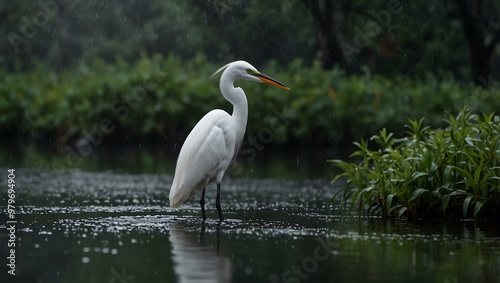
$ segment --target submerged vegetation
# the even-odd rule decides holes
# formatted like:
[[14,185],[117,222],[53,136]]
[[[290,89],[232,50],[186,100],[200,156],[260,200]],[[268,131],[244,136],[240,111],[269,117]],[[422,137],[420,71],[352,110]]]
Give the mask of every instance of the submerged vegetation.
[[500,117],[493,114],[477,115],[463,109],[457,116],[450,115],[447,121],[448,127],[435,130],[423,125],[423,120],[410,120],[406,137],[397,139],[393,133],[389,133],[384,129],[371,138],[380,149],[371,150],[365,140],[355,144],[359,148],[351,155],[360,162],[350,162],[339,160],[330,161],[342,171],[333,180],[338,180],[344,177],[348,179],[345,189],[341,191],[343,203],[350,203],[353,208],[373,214],[380,214],[386,217],[413,219],[465,219],[469,218],[482,219],[500,219]]
[[[154,138],[174,143],[184,136],[203,115],[212,109],[219,107],[231,112],[229,103],[225,102],[219,93],[217,82],[209,80],[209,76],[226,62],[209,62],[205,56],[200,55],[187,62],[177,56],[145,56],[132,63],[117,59],[113,64],[97,59],[91,62],[83,62],[64,70],[56,70],[42,63],[32,70],[19,72],[0,71],[0,136],[31,137],[41,141],[62,140],[69,135],[77,139],[101,130],[104,141],[112,137],[133,137],[150,140]],[[348,76],[338,69],[324,70],[319,61],[309,66],[298,58],[285,67],[271,61],[263,66],[256,66],[259,70],[269,74],[291,87],[291,92],[284,94],[264,85],[239,82],[245,89],[248,96],[250,112],[247,133],[252,136],[262,136],[267,141],[272,140],[274,144],[331,145],[350,142],[359,138],[367,138],[384,128],[399,133],[404,131],[404,125],[408,118],[419,119],[425,116],[427,125],[434,127],[443,127],[443,112],[457,113],[464,105],[473,110],[491,112],[500,108],[500,91],[495,88],[487,90],[459,84],[452,79],[440,80],[430,75],[418,81],[401,76],[388,78],[371,74],[367,69],[362,75]]]

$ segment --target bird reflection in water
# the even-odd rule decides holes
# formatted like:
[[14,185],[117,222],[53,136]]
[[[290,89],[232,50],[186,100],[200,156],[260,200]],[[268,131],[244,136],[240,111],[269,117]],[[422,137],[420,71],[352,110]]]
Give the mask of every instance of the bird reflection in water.
[[220,225],[216,225],[215,243],[210,243],[205,234],[205,223],[202,223],[199,238],[193,234],[189,234],[183,231],[182,227],[178,226],[171,227],[169,239],[172,247],[172,259],[174,263],[174,270],[179,283],[203,282],[205,283],[214,282],[231,282],[231,265],[229,259],[221,254],[220,233]]

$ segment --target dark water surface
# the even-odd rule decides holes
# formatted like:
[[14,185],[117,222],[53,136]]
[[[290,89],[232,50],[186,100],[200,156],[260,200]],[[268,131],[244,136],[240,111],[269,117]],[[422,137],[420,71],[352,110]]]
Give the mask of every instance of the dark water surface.
[[[294,152],[272,155],[268,152],[252,161],[241,160],[241,170],[226,179],[222,186],[221,203],[227,221],[219,224],[215,207],[215,186],[207,188],[207,222],[201,222],[198,198],[190,199],[180,210],[168,208],[168,191],[171,184],[175,158],[147,148],[107,150],[84,157],[77,166],[63,170],[54,169],[53,162],[64,162],[67,153],[31,147],[16,151],[1,149],[0,154],[0,183],[7,184],[7,168],[15,167],[16,193],[16,278],[7,274],[6,261],[9,235],[4,228],[0,230],[1,282],[286,282],[500,282],[500,230],[497,223],[458,222],[454,223],[407,223],[360,216],[340,210],[328,203],[336,190],[329,182],[332,169],[315,155]],[[6,227],[5,209],[7,201],[6,190],[2,189],[2,228]]]

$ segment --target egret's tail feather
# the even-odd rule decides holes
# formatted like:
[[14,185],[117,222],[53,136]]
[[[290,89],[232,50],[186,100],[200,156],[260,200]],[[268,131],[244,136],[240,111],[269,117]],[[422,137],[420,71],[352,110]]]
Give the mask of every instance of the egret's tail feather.
[[182,204],[182,203],[174,201],[175,200],[170,199],[170,204],[171,208],[177,208],[181,206]]
[[176,208],[181,206],[189,197],[200,191],[200,187],[203,188],[203,186],[197,186],[193,187],[187,184],[185,184],[179,185],[174,179],[174,183],[172,185],[169,195],[170,205],[172,208]]
[[183,192],[182,188],[178,188],[174,186],[172,186],[169,196],[170,201],[170,205],[172,208],[176,208],[181,206],[186,200],[189,196],[189,194],[181,193]]

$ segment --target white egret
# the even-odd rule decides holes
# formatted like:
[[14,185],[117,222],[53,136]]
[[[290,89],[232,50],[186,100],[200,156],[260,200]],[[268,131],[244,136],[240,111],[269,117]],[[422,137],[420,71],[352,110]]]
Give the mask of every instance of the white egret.
[[180,151],[176,166],[174,179],[169,193],[170,205],[174,209],[180,206],[191,196],[202,190],[200,203],[203,221],[205,218],[205,191],[207,186],[215,181],[217,185],[216,206],[220,221],[224,220],[220,204],[220,192],[221,182],[225,173],[236,157],[243,139],[247,123],[248,109],[247,99],[244,91],[239,87],[234,87],[234,80],[247,80],[267,83],[288,90],[290,89],[280,82],[260,72],[250,64],[244,61],[235,61],[220,68],[211,77],[215,76],[222,72],[220,79],[220,90],[224,98],[234,106],[232,116],[222,110],[216,109],[209,112],[196,124],[186,139]]

